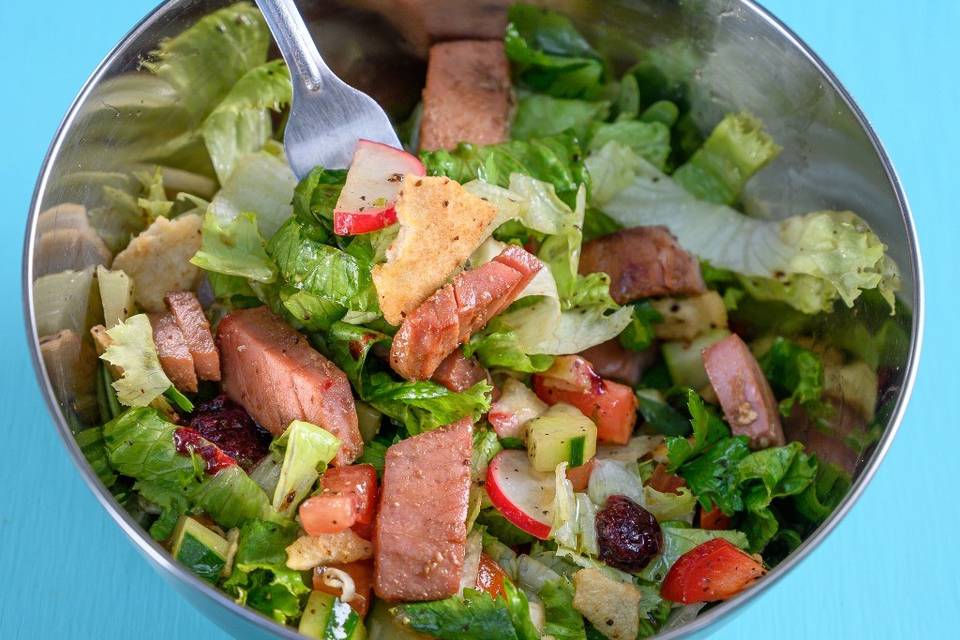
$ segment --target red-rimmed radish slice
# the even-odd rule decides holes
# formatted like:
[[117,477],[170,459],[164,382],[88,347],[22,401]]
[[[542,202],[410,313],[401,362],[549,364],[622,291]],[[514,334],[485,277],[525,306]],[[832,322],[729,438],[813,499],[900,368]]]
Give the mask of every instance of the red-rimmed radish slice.
[[573,355],[556,357],[551,367],[539,375],[545,380],[548,386],[567,391],[602,393],[603,380],[596,372],[591,363],[581,356]]
[[425,167],[416,156],[383,144],[361,139],[358,143],[344,185],[334,209],[334,231],[341,235],[372,232],[396,222],[396,215],[393,209],[401,187],[403,176],[407,174],[422,176],[426,174]]
[[552,526],[555,479],[553,474],[539,473],[532,468],[526,452],[521,450],[505,450],[496,455],[488,466],[486,488],[492,504],[505,518],[520,529],[539,539],[548,539]]

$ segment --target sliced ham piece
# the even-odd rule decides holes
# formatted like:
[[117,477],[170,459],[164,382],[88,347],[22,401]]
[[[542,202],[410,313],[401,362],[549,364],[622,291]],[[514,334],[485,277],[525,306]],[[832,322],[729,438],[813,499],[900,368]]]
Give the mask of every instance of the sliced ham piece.
[[165,294],[164,300],[181,331],[186,341],[187,346],[194,361],[197,377],[202,380],[219,381],[221,377],[219,353],[213,339],[209,323],[195,294],[190,291],[180,291]]
[[391,368],[408,380],[425,380],[431,378],[446,358],[472,334],[485,326],[488,321],[512,303],[543,265],[531,254],[516,246],[510,246],[491,261],[475,269],[461,273],[426,300],[405,319],[393,340],[390,355]]
[[643,373],[657,358],[658,351],[655,346],[639,352],[626,349],[620,344],[618,339],[614,338],[583,351],[579,354],[593,365],[594,370],[602,377],[614,380],[630,386],[637,386]]
[[153,338],[162,368],[176,388],[183,391],[197,392],[198,384],[194,360],[189,350],[185,339],[173,315],[169,313],[148,314],[153,331]]
[[646,226],[626,229],[589,241],[583,245],[579,266],[580,274],[599,272],[607,273],[611,279],[610,294],[617,303],[624,304],[643,298],[658,296],[700,294],[706,291],[698,261],[681,247],[665,226]]
[[479,362],[475,357],[467,358],[460,350],[456,350],[442,361],[435,371],[431,379],[441,385],[454,392],[461,392],[483,381],[490,381],[489,373]]
[[459,589],[466,549],[466,519],[471,481],[470,466],[472,447],[472,423],[469,417],[448,426],[404,440],[390,447],[386,454],[380,505],[374,538],[375,556],[374,590],[377,596],[388,601],[421,601],[441,599],[455,594]]
[[420,146],[422,150],[454,149],[461,141],[483,146],[503,142],[509,138],[512,92],[509,66],[502,39],[494,40],[462,40],[435,44],[430,48],[428,68],[423,96],[423,110],[420,131]]
[[218,326],[218,340],[223,361],[223,375],[222,388],[229,398],[243,406],[258,423],[276,436],[282,434],[293,420],[303,420],[317,425],[331,432],[342,442],[334,462],[339,465],[349,464],[361,453],[362,447],[355,404],[349,381],[343,372],[308,344],[307,339],[265,307],[233,311]]
[[776,400],[769,384],[762,372],[759,365],[747,346],[737,334],[731,335],[703,350],[702,355],[706,372],[734,435],[749,436],[751,448],[757,449],[783,445],[785,441]]

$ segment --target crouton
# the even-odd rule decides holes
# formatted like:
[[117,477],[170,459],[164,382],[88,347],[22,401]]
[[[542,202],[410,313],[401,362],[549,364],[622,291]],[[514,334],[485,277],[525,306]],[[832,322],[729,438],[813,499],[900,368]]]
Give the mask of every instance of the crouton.
[[464,40],[435,44],[430,49],[428,70],[423,95],[423,111],[420,130],[420,147],[424,150],[453,149],[461,142],[483,145],[501,143],[509,138],[512,102],[510,71],[502,39],[496,40]]
[[146,311],[156,313],[165,312],[164,295],[170,291],[191,290],[195,288],[200,278],[200,270],[189,262],[200,247],[202,220],[197,214],[186,214],[171,220],[160,216],[144,231],[132,240],[126,249],[119,253],[114,260],[112,268],[122,270],[136,282],[135,299],[139,306]]
[[400,226],[399,234],[388,251],[386,263],[374,267],[372,274],[385,320],[396,326],[459,270],[473,252],[488,235],[488,228],[498,213],[496,207],[464,190],[460,184],[448,178],[407,175],[395,206]]
[[299,538],[286,548],[287,556],[287,566],[292,569],[302,571],[311,569],[317,566],[333,563],[348,563],[373,558],[373,545],[368,541],[360,537],[349,528],[338,533],[309,536],[305,535]]
[[573,578],[575,593],[573,603],[573,607],[589,620],[598,631],[611,640],[635,640],[639,631],[639,608],[641,593],[634,585],[623,583],[607,576],[600,569],[589,568],[578,571]]
[[703,294],[681,299],[675,298],[665,298],[651,301],[652,306],[663,317],[663,321],[653,325],[656,336],[663,340],[678,340],[691,341],[699,335],[709,330],[728,327],[727,311],[722,297],[715,291],[710,290]]

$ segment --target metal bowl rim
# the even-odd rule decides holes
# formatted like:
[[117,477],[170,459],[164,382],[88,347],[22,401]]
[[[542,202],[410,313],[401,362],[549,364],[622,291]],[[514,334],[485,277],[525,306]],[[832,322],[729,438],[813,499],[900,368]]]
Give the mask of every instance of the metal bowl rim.
[[[182,0],[165,0],[138,22],[103,59],[82,86],[57,129],[53,140],[44,158],[28,214],[22,262],[23,313],[34,371],[59,435],[88,487],[102,506],[145,556],[172,578],[188,585],[205,598],[225,608],[248,623],[276,636],[295,640],[305,638],[290,627],[286,627],[236,602],[174,561],[168,552],[142,529],[101,483],[80,450],[56,399],[41,356],[33,307],[33,260],[36,225],[43,193],[66,133],[72,125],[81,106],[103,77],[107,69],[133,40],[149,30]],[[870,141],[895,195],[907,238],[914,278],[911,350],[907,360],[905,377],[896,405],[882,437],[868,462],[844,499],[825,522],[791,554],[754,587],[714,608],[691,622],[658,636],[661,640],[675,639],[701,630],[718,621],[775,584],[818,546],[847,514],[863,493],[889,449],[899,429],[915,383],[923,339],[924,297],[922,263],[916,230],[902,184],[879,138],[864,114],[836,76],[800,37],[755,0],[737,0],[765,21],[812,64],[849,109]]]

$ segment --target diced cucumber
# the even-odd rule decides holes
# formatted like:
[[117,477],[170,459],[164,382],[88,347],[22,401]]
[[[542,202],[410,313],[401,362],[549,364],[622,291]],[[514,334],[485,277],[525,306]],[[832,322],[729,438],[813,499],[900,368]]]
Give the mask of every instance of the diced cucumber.
[[191,517],[182,516],[174,533],[172,552],[173,556],[198,576],[211,582],[215,582],[220,575],[226,563],[230,543],[224,538]]
[[561,403],[552,407],[545,413],[528,424],[527,433],[528,456],[534,469],[540,472],[552,472],[560,462],[566,461],[570,468],[580,466],[596,455],[597,428],[594,422],[585,416],[577,408]]
[[331,594],[319,591],[312,591],[309,597],[298,627],[298,631],[305,636],[319,640],[364,640],[366,636],[365,628],[360,617],[349,604],[343,602]]
[[690,387],[698,391],[706,386],[709,382],[703,363],[701,351],[731,334],[727,329],[716,329],[703,334],[691,342],[666,342],[661,347],[665,362],[674,384],[681,386]]
[[716,291],[709,291],[703,294],[686,298],[665,298],[651,301],[652,306],[663,317],[662,321],[654,325],[654,332],[660,340],[692,340],[710,329],[726,329],[728,325],[727,311],[722,298]]

